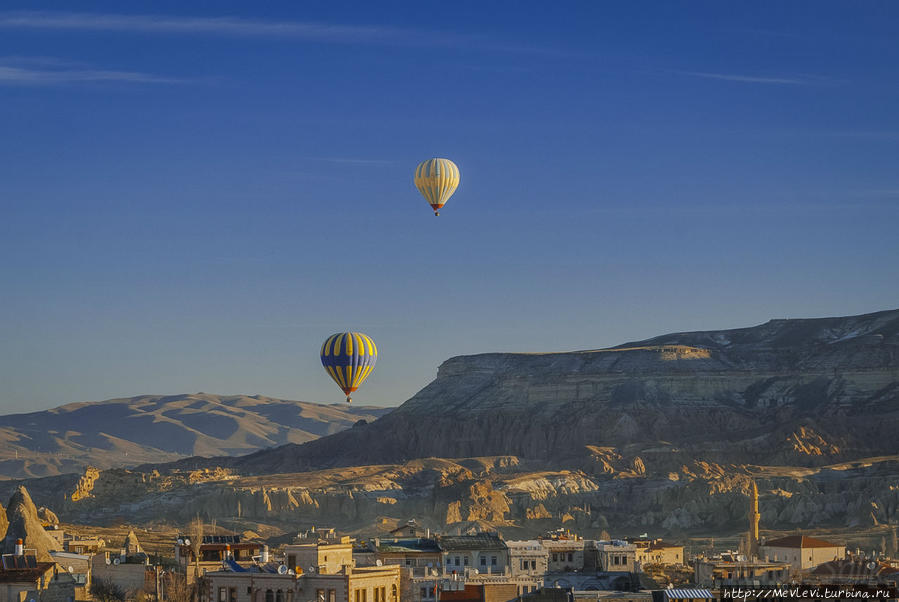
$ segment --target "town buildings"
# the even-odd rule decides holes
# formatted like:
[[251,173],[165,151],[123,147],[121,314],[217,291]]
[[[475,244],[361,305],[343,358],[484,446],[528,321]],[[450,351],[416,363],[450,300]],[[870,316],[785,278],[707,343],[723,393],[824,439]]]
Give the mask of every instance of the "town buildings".
[[[322,544],[322,550],[315,544],[299,544],[292,547],[296,569],[289,569],[286,565],[258,564],[241,564],[227,557],[219,570],[206,572],[209,601],[217,602],[400,602],[400,567],[395,565],[367,567],[354,567],[352,560],[352,543],[344,547],[341,542],[337,552],[323,549],[336,544]],[[310,571],[304,571],[300,565],[304,561],[310,563]]]

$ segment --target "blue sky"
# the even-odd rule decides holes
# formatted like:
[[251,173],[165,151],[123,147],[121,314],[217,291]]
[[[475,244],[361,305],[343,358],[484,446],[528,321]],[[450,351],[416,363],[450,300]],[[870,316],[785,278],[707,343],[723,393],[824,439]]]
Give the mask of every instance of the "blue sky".
[[[78,3],[4,3],[0,22],[0,410],[10,412],[143,393],[207,392],[260,394],[321,402],[341,402],[341,394],[320,368],[317,349],[329,333],[358,329],[379,341],[379,366],[354,400],[384,405],[400,404],[435,376],[438,363],[454,355],[494,351],[549,351],[596,348],[673,331],[747,326],[774,318],[854,314],[899,307],[899,4],[891,2],[685,3],[507,2],[399,3]],[[431,155],[452,158],[461,168],[462,185],[437,219],[411,184],[414,165]]]

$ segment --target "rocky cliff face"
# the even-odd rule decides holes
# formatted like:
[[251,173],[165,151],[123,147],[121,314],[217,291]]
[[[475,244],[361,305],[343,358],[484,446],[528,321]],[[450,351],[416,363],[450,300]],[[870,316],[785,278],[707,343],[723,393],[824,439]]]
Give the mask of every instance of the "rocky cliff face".
[[718,461],[814,465],[841,459],[897,451],[892,435],[899,423],[899,309],[854,317],[798,320],[773,320],[760,326],[734,330],[672,334],[605,350],[543,354],[489,354],[451,358],[439,367],[437,378],[402,406],[376,422],[300,446],[289,446],[241,458],[235,465],[243,470],[290,470],[375,462],[393,462],[418,457],[458,457],[507,454],[525,458],[557,460],[580,454],[587,445],[629,448],[677,450],[684,459],[698,455]]
[[6,511],[2,504],[0,504],[0,545],[2,545],[5,539],[5,536],[9,525],[8,520],[6,515]]
[[7,512],[8,527],[3,542],[3,553],[14,553],[17,539],[22,538],[26,550],[34,550],[35,555],[39,561],[53,561],[49,552],[58,548],[57,544],[45,531],[38,516],[38,511],[25,487],[19,486],[9,501]]

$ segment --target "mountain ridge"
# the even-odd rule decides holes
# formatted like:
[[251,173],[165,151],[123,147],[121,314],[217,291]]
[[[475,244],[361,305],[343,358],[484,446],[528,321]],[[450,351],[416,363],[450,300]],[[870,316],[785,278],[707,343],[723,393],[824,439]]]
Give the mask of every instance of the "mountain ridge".
[[899,520],[899,451],[894,435],[899,425],[899,310],[843,318],[776,321],[745,329],[669,334],[604,350],[542,354],[487,354],[453,357],[441,364],[436,378],[407,402],[373,422],[358,421],[346,430],[302,444],[289,444],[239,457],[188,457],[177,461],[29,480],[35,499],[71,520],[108,525],[126,520],[186,522],[199,515],[236,524],[253,521],[288,531],[325,521],[340,529],[367,529],[415,516],[431,526],[465,529],[474,524],[529,537],[564,524],[596,536],[612,525],[630,534],[655,529],[674,534],[687,532],[724,533],[743,528],[750,481],[758,483],[765,526],[788,529],[833,525],[874,527]]
[[0,477],[20,478],[82,471],[87,466],[107,468],[153,462],[164,462],[197,455],[233,455],[292,442],[303,442],[347,428],[361,420],[373,420],[391,409],[371,406],[328,405],[272,398],[260,395],[220,395],[198,393],[169,395],[143,395],[92,402],[75,402],[47,410],[0,416]]
[[[512,455],[528,458],[557,458],[580,453],[585,445],[655,445],[670,438],[672,444],[698,451],[739,436],[731,453],[712,453],[719,461],[731,461],[749,450],[753,462],[777,461],[780,450],[769,454],[751,439],[758,436],[778,442],[788,439],[797,429],[808,428],[842,444],[840,453],[828,459],[896,452],[888,440],[888,426],[899,422],[899,313],[898,309],[846,317],[772,320],[749,328],[673,333],[600,350],[530,354],[494,353],[452,357],[440,365],[436,379],[376,424],[366,425],[298,446],[260,452],[236,459],[234,465],[248,471],[267,465],[299,470],[352,465],[361,462],[396,462],[418,457],[456,457]],[[878,413],[889,418],[884,422],[865,419]]]

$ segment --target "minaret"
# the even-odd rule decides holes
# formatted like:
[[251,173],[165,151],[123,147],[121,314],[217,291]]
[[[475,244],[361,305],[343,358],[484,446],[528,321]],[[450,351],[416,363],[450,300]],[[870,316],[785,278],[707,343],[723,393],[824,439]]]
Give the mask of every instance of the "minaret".
[[758,505],[758,490],[755,481],[751,481],[751,500],[749,516],[749,525],[748,550],[750,558],[758,558],[759,550],[759,529],[760,515]]

